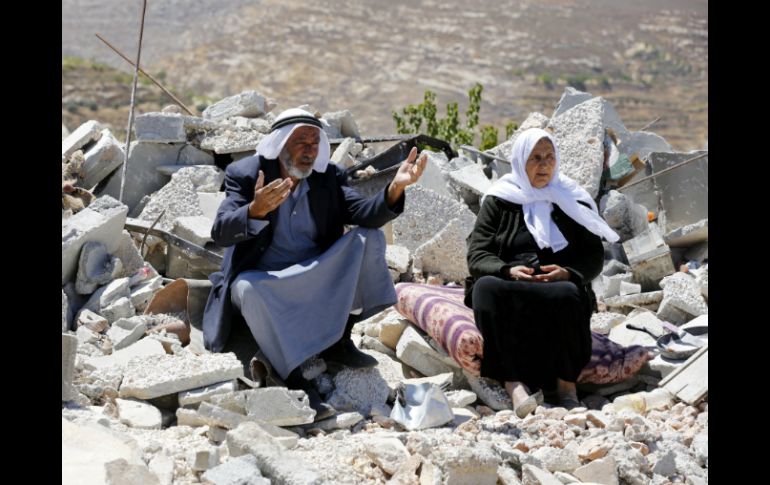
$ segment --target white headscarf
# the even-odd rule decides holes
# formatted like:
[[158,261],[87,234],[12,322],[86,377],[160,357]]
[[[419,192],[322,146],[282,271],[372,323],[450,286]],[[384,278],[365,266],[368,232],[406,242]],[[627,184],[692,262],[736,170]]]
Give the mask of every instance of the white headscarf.
[[[277,159],[289,137],[298,127],[305,126],[311,126],[319,129],[320,133],[319,149],[312,169],[321,173],[325,172],[330,158],[330,144],[327,136],[324,130],[313,124],[302,122],[301,118],[296,123],[292,123],[273,130],[267,135],[261,139],[256,149],[256,153],[266,159]],[[297,108],[293,108],[284,111],[278,115],[273,124],[274,126],[285,119],[293,117],[308,117],[315,118],[310,112]]]
[[[563,249],[569,244],[552,219],[551,214],[554,202],[571,218],[594,234],[612,242],[618,241],[619,237],[607,224],[599,214],[595,203],[586,190],[581,187],[571,178],[559,173],[560,162],[559,153],[553,138],[547,131],[537,128],[533,128],[524,131],[518,136],[513,145],[511,159],[512,172],[503,176],[486,191],[484,198],[490,195],[498,197],[510,202],[522,205],[525,223],[540,249],[549,247],[555,252]],[[537,142],[545,137],[553,144],[556,163],[551,181],[541,189],[534,188],[531,184],[525,168],[527,160]],[[577,202],[582,201],[588,203],[591,209]]]

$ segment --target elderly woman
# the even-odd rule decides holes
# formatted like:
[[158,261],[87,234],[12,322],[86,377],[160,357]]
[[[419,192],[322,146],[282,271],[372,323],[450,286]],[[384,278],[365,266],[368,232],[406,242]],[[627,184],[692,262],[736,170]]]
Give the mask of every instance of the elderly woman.
[[[499,179],[485,194],[474,229],[468,239],[468,264],[471,276],[467,285],[465,303],[474,310],[475,321],[484,338],[484,355],[480,374],[504,382],[518,416],[523,418],[543,402],[542,389],[556,390],[560,405],[569,409],[579,405],[574,382],[591,357],[590,316],[597,304],[589,283],[600,273],[603,263],[602,237],[613,242],[619,239],[601,217],[591,196],[573,180],[559,173],[559,155],[552,134],[540,129],[530,129],[521,133],[514,143],[511,160],[512,172]],[[540,389],[531,396],[532,389]]]

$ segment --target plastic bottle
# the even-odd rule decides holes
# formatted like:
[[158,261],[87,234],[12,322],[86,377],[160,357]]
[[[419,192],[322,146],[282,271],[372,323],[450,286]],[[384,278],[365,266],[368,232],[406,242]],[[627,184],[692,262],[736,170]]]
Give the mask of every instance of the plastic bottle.
[[674,399],[671,393],[662,387],[649,392],[640,392],[617,397],[613,402],[613,407],[616,412],[626,409],[639,413],[643,413],[652,409],[664,408],[671,405]]

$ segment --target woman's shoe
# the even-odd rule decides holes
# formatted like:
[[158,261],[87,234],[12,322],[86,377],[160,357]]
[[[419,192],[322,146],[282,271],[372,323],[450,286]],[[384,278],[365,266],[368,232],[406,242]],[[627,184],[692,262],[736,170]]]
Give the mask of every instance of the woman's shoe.
[[518,405],[514,407],[514,412],[520,419],[524,418],[535,410],[537,406],[543,403],[543,395],[542,390],[538,390],[537,392],[531,395],[525,400]]

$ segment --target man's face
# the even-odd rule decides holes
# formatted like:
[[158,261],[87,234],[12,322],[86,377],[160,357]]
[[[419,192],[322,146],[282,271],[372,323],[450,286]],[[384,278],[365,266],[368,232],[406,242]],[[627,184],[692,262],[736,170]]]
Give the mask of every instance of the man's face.
[[293,131],[286,143],[280,157],[281,161],[291,177],[299,179],[308,177],[312,172],[312,168],[319,150],[320,132],[318,128],[311,126],[301,126]]
[[554,148],[550,140],[546,138],[542,138],[537,142],[529,156],[525,168],[528,178],[532,187],[539,189],[545,187],[551,180],[553,176],[556,163]]

